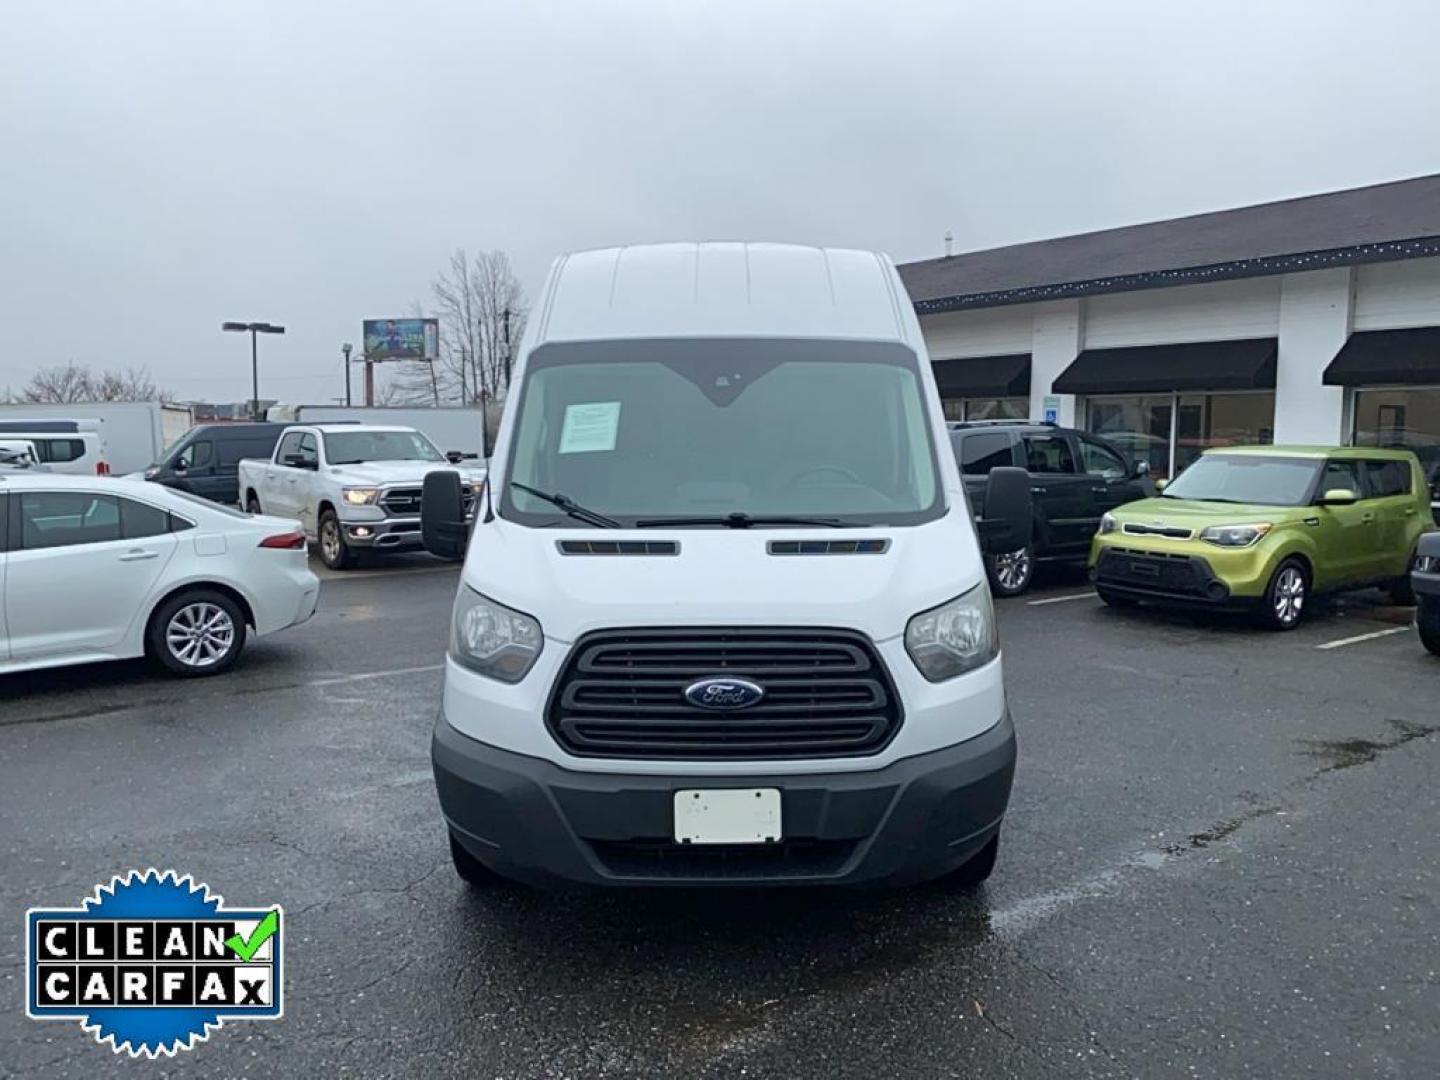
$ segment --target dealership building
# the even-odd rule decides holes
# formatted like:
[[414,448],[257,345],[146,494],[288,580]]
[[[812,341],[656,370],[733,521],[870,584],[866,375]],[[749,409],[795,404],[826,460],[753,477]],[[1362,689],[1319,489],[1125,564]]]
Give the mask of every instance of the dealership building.
[[947,415],[952,419],[1044,418],[1105,434],[1162,477],[1175,474],[1207,447],[1258,442],[1408,446],[1419,453],[1429,475],[1440,483],[1440,174],[1403,181],[911,263],[899,267],[921,322]]

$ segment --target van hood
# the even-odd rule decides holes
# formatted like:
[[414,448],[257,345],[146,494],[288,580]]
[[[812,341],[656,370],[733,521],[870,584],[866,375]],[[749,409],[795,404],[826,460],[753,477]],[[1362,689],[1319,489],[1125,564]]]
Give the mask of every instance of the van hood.
[[402,483],[420,484],[426,475],[433,471],[452,470],[458,471],[465,482],[477,482],[485,477],[485,469],[481,467],[451,465],[447,462],[424,462],[409,460],[396,461],[371,461],[350,465],[330,465],[327,470],[349,483],[380,485]]
[[1301,517],[1313,512],[1313,508],[1252,504],[1231,503],[1158,497],[1153,497],[1126,504],[1111,513],[1120,523],[1173,524],[1196,530],[1210,524],[1243,524],[1257,522],[1278,522]]
[[[853,628],[879,642],[902,634],[910,617],[984,583],[983,567],[972,523],[962,502],[944,517],[920,526],[843,529],[794,528],[609,530],[523,527],[499,518],[475,526],[463,574],[463,584],[497,601],[538,618],[547,638],[567,643],[592,630],[644,626],[774,625]],[[825,540],[886,539],[889,549],[879,554],[773,555],[767,549],[771,540]],[[678,554],[616,555],[562,554],[560,540],[607,541],[663,540],[678,543]]]

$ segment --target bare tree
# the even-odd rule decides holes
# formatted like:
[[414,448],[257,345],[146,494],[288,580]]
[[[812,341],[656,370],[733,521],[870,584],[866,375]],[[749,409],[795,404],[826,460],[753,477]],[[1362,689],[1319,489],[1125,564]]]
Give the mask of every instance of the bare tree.
[[88,367],[70,363],[42,369],[12,399],[21,403],[78,403],[132,401],[173,400],[173,394],[158,388],[146,369],[129,368],[124,371],[103,370],[97,374]]
[[447,395],[458,397],[461,404],[503,400],[508,389],[511,363],[529,311],[523,290],[504,251],[480,251],[472,258],[459,248],[451,256],[448,267],[438,275],[432,285],[440,326],[441,373]]

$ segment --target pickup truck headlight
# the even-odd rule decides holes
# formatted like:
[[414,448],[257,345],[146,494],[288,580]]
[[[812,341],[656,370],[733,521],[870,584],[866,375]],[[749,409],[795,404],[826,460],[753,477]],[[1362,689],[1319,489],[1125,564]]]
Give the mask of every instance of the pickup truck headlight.
[[380,494],[380,489],[373,487],[348,487],[343,489],[342,494],[344,502],[348,505],[355,506],[371,505],[377,502]]
[[1230,548],[1241,548],[1251,546],[1271,530],[1272,525],[1268,523],[1257,523],[1253,524],[1217,525],[1204,528],[1199,535],[1199,540],[1219,546]]
[[506,683],[518,682],[527,674],[541,651],[543,640],[541,625],[533,617],[501,605],[462,584],[455,602],[450,654],[457,662],[474,671]]
[[1101,517],[1098,531],[1102,535],[1110,534],[1116,531],[1118,527],[1117,522],[1113,514],[1106,512]]
[[1440,556],[1434,556],[1420,555],[1415,558],[1414,570],[1421,573],[1440,573]]
[[992,601],[987,584],[983,582],[959,597],[912,617],[906,627],[905,646],[912,660],[925,678],[933,683],[947,680],[988,663],[998,654],[999,646]]

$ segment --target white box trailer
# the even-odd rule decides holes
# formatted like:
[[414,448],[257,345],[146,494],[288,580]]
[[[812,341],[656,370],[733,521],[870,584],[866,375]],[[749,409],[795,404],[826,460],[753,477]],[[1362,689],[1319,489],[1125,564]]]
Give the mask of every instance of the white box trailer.
[[80,430],[94,431],[99,435],[101,458],[110,473],[121,475],[141,471],[161,458],[164,448],[193,427],[193,412],[188,405],[152,401],[48,404],[25,403],[0,405],[0,426],[16,432],[28,421],[40,421],[49,430],[56,421],[77,421]]
[[[268,420],[311,424],[343,422],[410,427],[422,432],[443,452],[457,451],[483,458],[481,409],[477,407],[405,407],[399,406],[357,407],[312,405],[280,406],[271,407],[267,416]],[[493,441],[499,417],[498,410],[491,408],[489,438]]]

